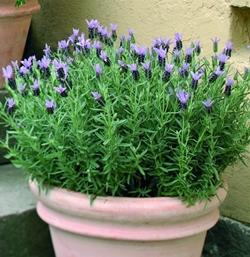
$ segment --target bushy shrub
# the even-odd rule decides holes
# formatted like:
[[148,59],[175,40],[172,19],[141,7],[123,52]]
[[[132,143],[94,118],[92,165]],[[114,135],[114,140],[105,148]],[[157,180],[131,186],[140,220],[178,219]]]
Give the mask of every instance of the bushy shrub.
[[[137,46],[132,30],[117,43],[116,25],[111,24],[111,31],[104,27],[96,20],[87,21],[89,32],[88,38],[75,29],[69,38],[58,43],[58,49],[54,52],[46,45],[42,59],[37,61],[34,56],[22,61],[21,66],[14,62],[2,70],[7,81],[6,86],[11,96],[0,108],[0,116],[9,127],[6,138],[2,144],[9,152],[8,156],[15,165],[24,169],[30,177],[44,187],[60,187],[94,196],[113,196],[146,197],[165,196],[178,197],[190,203],[213,196],[223,183],[221,176],[227,166],[242,158],[249,141],[249,100],[247,96],[249,92],[250,76],[248,68],[243,75],[238,72],[232,76],[229,66],[227,62],[232,52],[232,45],[229,41],[220,55],[218,51],[218,38],[213,40],[213,57],[209,60],[201,56],[201,47],[198,41],[183,51],[182,34],[176,33],[174,40],[155,39],[151,48]],[[17,143],[12,147],[9,140],[13,140]]]

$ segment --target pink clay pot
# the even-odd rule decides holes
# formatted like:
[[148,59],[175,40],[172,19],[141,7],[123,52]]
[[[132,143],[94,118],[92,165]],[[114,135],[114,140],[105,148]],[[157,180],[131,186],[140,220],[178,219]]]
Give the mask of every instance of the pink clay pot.
[[40,10],[40,6],[37,0],[28,0],[26,4],[19,8],[15,8],[15,0],[0,0],[0,88],[4,87],[3,86],[2,68],[9,64],[12,60],[16,60],[20,61],[22,57],[30,25],[33,12],[34,13]]
[[219,206],[226,196],[226,190],[219,188],[217,195],[208,202],[202,202],[188,208],[183,202],[176,198],[165,197],[149,198],[97,197],[91,206],[90,201],[86,195],[55,188],[45,193],[39,190],[35,182],[30,182],[30,187],[33,193],[38,198],[37,208],[37,212],[42,219],[49,224],[53,243],[55,251],[57,257],[200,257],[202,250],[207,230],[214,226],[219,217]]

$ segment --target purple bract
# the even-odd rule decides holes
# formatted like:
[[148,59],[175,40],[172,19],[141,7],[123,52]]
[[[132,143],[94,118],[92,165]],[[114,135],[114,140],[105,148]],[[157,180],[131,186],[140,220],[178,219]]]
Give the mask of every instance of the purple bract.
[[94,67],[96,75],[97,76],[99,77],[102,73],[102,68],[100,64],[96,64]]
[[9,65],[4,68],[2,68],[3,77],[7,80],[14,78],[13,77],[13,69],[11,65]]
[[185,108],[189,99],[190,95],[189,93],[184,90],[179,90],[176,94],[177,97],[183,109],[184,108]]

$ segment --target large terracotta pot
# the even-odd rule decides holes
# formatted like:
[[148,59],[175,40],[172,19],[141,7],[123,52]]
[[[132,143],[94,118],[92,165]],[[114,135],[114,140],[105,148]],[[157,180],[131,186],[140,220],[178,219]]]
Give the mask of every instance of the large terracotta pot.
[[97,197],[91,206],[90,201],[86,195],[61,189],[54,189],[50,190],[46,193],[40,191],[35,183],[30,182],[30,186],[32,191],[38,200],[37,207],[37,212],[42,219],[49,224],[55,251],[57,257],[200,257],[202,250],[207,230],[214,226],[219,217],[219,212],[218,207],[225,197],[227,192],[223,189],[219,189],[217,196],[212,199],[208,202],[202,202],[188,208],[183,202],[176,198],[163,197],[155,198],[132,198],[110,197]]
[[0,88],[4,87],[3,86],[2,68],[9,64],[12,60],[16,60],[20,61],[22,57],[32,16],[33,13],[37,12],[41,8],[37,0],[28,0],[26,4],[19,8],[15,8],[15,0],[0,0]]

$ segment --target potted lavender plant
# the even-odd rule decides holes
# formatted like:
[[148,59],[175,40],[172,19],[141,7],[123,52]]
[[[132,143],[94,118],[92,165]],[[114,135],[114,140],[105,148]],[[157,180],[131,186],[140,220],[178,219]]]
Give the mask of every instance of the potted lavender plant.
[[[27,0],[29,1],[21,0],[16,1],[12,0],[2,0],[0,8],[0,57],[1,55],[0,64],[0,70],[8,64],[12,60],[16,60],[20,61],[22,57],[31,21],[32,14],[37,12],[41,8],[37,0]],[[0,90],[3,86],[3,78],[0,74]]]
[[[220,55],[218,51],[218,40],[213,41],[214,53],[211,61],[201,56],[201,45],[196,41],[183,51],[182,35],[177,33],[171,46],[172,40],[156,39],[150,49],[136,45],[132,30],[128,36],[122,36],[117,47],[116,42],[117,36],[116,25],[112,24],[110,31],[96,20],[87,21],[89,32],[88,38],[76,29],[69,38],[58,43],[58,50],[53,53],[47,45],[41,60],[37,60],[33,57],[23,61],[21,67],[14,63],[2,69],[10,96],[0,107],[0,116],[9,127],[6,138],[1,145],[9,151],[8,157],[16,166],[25,170],[30,181],[31,189],[38,199],[37,210],[41,218],[49,224],[57,257],[82,257],[87,256],[110,257],[185,257],[189,256],[200,257],[206,232],[216,223],[219,217],[218,207],[226,195],[222,174],[226,167],[242,158],[249,141],[249,95],[250,76],[249,69],[243,74],[238,72],[233,75],[227,63],[232,51],[232,45],[228,43]],[[9,140],[15,140],[15,147],[9,144]]]

